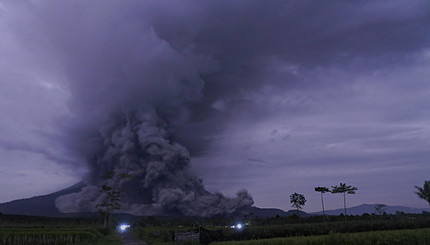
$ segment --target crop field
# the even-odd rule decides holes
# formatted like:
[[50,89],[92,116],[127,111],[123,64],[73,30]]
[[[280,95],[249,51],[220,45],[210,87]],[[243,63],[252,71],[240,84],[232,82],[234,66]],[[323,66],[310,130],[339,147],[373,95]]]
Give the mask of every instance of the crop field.
[[215,242],[210,245],[346,245],[344,244],[351,245],[426,245],[430,244],[430,229],[426,229],[414,229],[406,230],[384,231],[361,232],[355,233],[332,233],[328,235],[291,237],[254,240],[236,241]]
[[15,227],[8,228],[4,227],[0,229],[0,244],[7,245],[47,245],[45,244],[54,245],[62,245],[77,244],[81,245],[100,244],[119,244],[114,237],[105,235],[95,228],[87,228],[79,227],[75,228],[71,227],[65,227],[55,228],[51,227],[43,228],[37,227],[33,228]]
[[70,218],[55,218],[31,216],[9,215],[0,215],[0,245],[67,245],[71,244],[78,245],[115,245],[120,244],[116,237],[108,232],[108,231],[97,226],[97,220],[90,219]]
[[[407,244],[421,245],[430,244],[430,218],[428,214],[415,215],[357,216],[350,217],[347,222],[338,220],[322,222],[317,217],[305,218],[280,218],[254,219],[243,222],[243,226],[239,228],[232,228],[230,224],[236,224],[237,220],[199,220],[188,220],[176,220],[148,218],[137,219],[130,224],[133,235],[151,245],[195,245],[199,244],[228,245],[284,245],[334,245],[338,244],[359,245],[385,245]],[[0,215],[0,245],[73,245],[120,245],[114,224],[110,229],[101,227],[96,218],[56,218],[6,215]],[[174,238],[185,233],[199,234],[193,240],[178,242]]]
[[[238,244],[249,245],[266,244],[294,244],[300,245],[303,244],[314,245],[325,244],[346,244],[350,245],[358,244],[362,245],[385,244],[389,245],[402,244],[430,244],[430,217],[426,215],[419,216],[386,216],[385,219],[376,219],[370,220],[365,217],[347,222],[341,221],[327,222],[276,224],[272,225],[268,222],[264,221],[266,225],[251,225],[236,229],[218,225],[199,227],[181,227],[172,225],[168,226],[136,227],[132,230],[136,236],[152,245],[157,245],[180,244],[174,241],[174,233],[178,231],[189,231],[200,232],[200,240],[201,244],[217,244],[221,245]],[[190,241],[185,244],[198,244]]]
[[330,233],[351,233],[371,231],[399,230],[404,229],[409,229],[430,228],[430,218],[425,218],[410,220],[389,220],[367,221],[360,221],[338,222],[316,223],[292,224],[255,226],[247,227],[239,231],[234,229],[224,228],[222,230],[223,236],[223,240],[242,240],[261,239],[278,237],[301,236],[305,236],[326,235]]
[[95,230],[79,228],[80,229],[62,228],[2,228],[0,231],[0,240],[4,244],[78,244],[86,240],[91,241],[95,240],[102,235]]

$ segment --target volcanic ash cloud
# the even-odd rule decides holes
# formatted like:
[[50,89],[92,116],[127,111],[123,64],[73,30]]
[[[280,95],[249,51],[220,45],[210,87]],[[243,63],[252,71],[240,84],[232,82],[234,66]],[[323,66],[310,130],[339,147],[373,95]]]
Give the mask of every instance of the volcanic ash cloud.
[[[100,191],[100,186],[107,182],[100,176],[112,170],[117,175],[108,180],[108,184],[122,192],[122,211],[137,215],[157,215],[169,213],[178,213],[189,216],[212,216],[235,212],[251,206],[253,202],[252,197],[245,191],[238,192],[236,198],[228,198],[219,193],[213,194],[205,190],[202,181],[190,172],[190,158],[188,150],[181,145],[170,140],[166,125],[157,115],[154,109],[131,109],[124,112],[109,124],[100,129],[100,148],[93,158],[89,160],[91,171],[89,179],[89,185],[83,188],[81,192],[61,196],[56,201],[57,208],[62,212],[68,213],[73,212],[96,212],[96,205],[102,201],[105,194]],[[127,174],[128,178],[118,177],[122,174]]]

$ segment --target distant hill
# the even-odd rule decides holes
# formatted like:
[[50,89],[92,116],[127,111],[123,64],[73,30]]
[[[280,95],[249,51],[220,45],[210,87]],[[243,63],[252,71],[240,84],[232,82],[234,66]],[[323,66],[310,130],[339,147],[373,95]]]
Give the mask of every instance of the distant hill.
[[[347,214],[350,215],[361,215],[365,213],[366,213],[370,214],[375,213],[375,207],[380,204],[363,204],[361,205],[348,208],[347,209]],[[388,206],[388,204],[385,208],[385,212],[388,214],[394,214],[397,212],[409,213],[413,214],[422,213],[423,211],[428,212],[430,212],[430,209],[423,209],[415,208],[400,206]],[[327,215],[339,215],[344,213],[344,209],[342,208],[340,209],[330,210],[326,210],[325,213]],[[322,215],[322,212],[315,212],[311,214]]]
[[[46,195],[38,196],[30,198],[16,200],[0,204],[0,213],[22,215],[60,217],[83,217],[94,216],[95,214],[88,213],[70,214],[63,214],[55,207],[55,200],[60,196],[71,193],[79,192],[85,185],[83,182],[79,182],[79,183],[59,191]],[[315,215],[321,215],[323,212],[307,213],[302,211],[290,210],[287,212],[283,210],[274,208],[259,208],[254,206],[249,209],[249,214],[254,217],[263,218],[274,217],[278,215],[282,217],[294,215],[301,217],[307,217]],[[358,206],[347,208],[347,215],[360,215],[364,213],[371,214],[375,212],[375,207],[379,204],[364,204]],[[395,214],[396,212],[413,213],[422,213],[423,211],[430,212],[430,209],[422,209],[399,206],[386,206],[385,211],[389,214]],[[337,209],[335,210],[327,210],[326,215],[339,215],[343,213],[343,209]],[[243,214],[232,214],[232,216],[239,215]],[[169,213],[167,216],[171,216]]]
[[[66,214],[59,212],[55,205],[55,200],[60,196],[71,193],[79,192],[85,185],[83,182],[79,182],[79,183],[59,191],[47,195],[37,196],[30,198],[16,200],[0,204],[0,213],[20,215],[38,216],[59,217],[79,217],[77,216],[87,217],[94,216],[94,214],[88,213],[70,214]],[[302,211],[292,210],[286,212],[280,209],[272,208],[265,208],[251,207],[249,212],[252,216],[261,218],[274,217],[278,215],[283,217],[296,214],[298,216],[303,217],[307,217],[311,215]],[[236,214],[241,216],[243,214]],[[122,214],[126,216],[128,214]]]
[[286,213],[284,210],[273,208],[259,208],[254,206],[249,209],[250,216],[261,218],[266,218],[278,216],[283,217],[294,215],[296,215],[300,217],[308,217],[313,215],[305,212],[296,210],[290,210]]
[[37,196],[30,198],[16,200],[0,204],[0,213],[22,215],[49,216],[53,217],[60,216],[67,216],[62,213],[56,208],[55,203],[56,198],[63,195],[78,192],[86,185],[82,182],[79,183],[64,189],[47,195]]

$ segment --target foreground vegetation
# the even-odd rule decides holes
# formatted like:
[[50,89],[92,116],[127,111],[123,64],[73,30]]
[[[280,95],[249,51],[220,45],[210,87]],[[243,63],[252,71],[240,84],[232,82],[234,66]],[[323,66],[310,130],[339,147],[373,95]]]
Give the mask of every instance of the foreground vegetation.
[[71,244],[78,245],[117,245],[121,244],[110,230],[101,228],[96,219],[90,218],[57,218],[30,216],[14,215],[4,215],[0,214],[0,244],[7,245],[67,245]]
[[[346,223],[343,216],[329,216],[325,220],[320,216],[302,218],[297,216],[264,218],[240,217],[222,217],[208,219],[179,217],[175,218],[161,217],[132,218],[125,216],[118,216],[118,221],[129,221],[135,236],[151,245],[190,245],[199,244],[197,241],[175,242],[175,232],[191,232],[198,233],[197,239],[200,239],[200,244],[247,244],[253,245],[278,244],[307,244],[311,245],[328,244],[363,244],[367,245],[386,244],[430,244],[430,214],[407,214],[400,213],[393,215],[375,215],[349,216]],[[120,244],[114,232],[110,229],[101,228],[99,220],[95,217],[89,218],[55,218],[8,215],[0,215],[0,244],[15,245],[69,244],[84,245],[111,245]],[[230,226],[241,222],[243,226],[239,230]]]
[[299,224],[269,225],[245,227],[243,230],[239,231],[233,229],[223,228],[223,240],[241,240],[260,239],[277,237],[300,236],[305,236],[326,235],[332,233],[352,233],[370,231],[398,230],[403,229],[407,229],[430,228],[430,218],[423,218],[421,219],[387,220],[380,220],[374,221],[372,220],[341,222],[311,223]]
[[425,245],[430,244],[430,229],[414,229],[412,230],[380,231],[372,232],[348,233],[331,233],[328,235],[312,236],[277,238],[256,240],[216,242],[210,244],[217,245],[346,245],[344,244],[353,245]]
[[44,228],[34,228],[13,227],[9,228],[0,228],[0,240],[1,244],[16,245],[43,245],[48,244],[52,245],[61,244],[61,245],[72,244],[88,245],[93,244],[119,244],[112,235],[105,235],[95,228],[75,228],[71,227],[67,228],[63,227],[59,228],[48,227]]
[[[236,222],[232,221],[223,225],[200,226],[200,228],[191,225],[186,227],[178,226],[175,221],[164,222],[163,226],[156,222],[159,225],[154,226],[142,227],[136,226],[133,230],[136,236],[152,245],[169,244],[174,244],[174,233],[178,231],[189,231],[200,232],[200,240],[202,244],[208,244],[212,242],[235,241],[239,241],[256,240],[261,241],[264,239],[283,238],[294,237],[293,241],[298,237],[307,237],[312,240],[316,237],[334,236],[338,236],[343,239],[341,234],[369,234],[373,237],[381,236],[388,233],[378,233],[383,231],[394,232],[394,233],[408,230],[408,234],[415,236],[421,234],[420,232],[416,233],[410,230],[421,231],[430,228],[430,216],[427,214],[415,214],[411,215],[398,213],[397,215],[373,215],[351,216],[348,222],[344,222],[343,216],[331,217],[327,220],[335,220],[328,222],[317,221],[322,217],[311,217],[307,218],[291,217],[279,217],[263,219],[256,219],[247,221],[250,225],[237,230],[229,227]],[[209,223],[205,219],[202,223]],[[363,244],[375,244],[373,243],[360,243]],[[347,235],[345,239],[349,239]]]

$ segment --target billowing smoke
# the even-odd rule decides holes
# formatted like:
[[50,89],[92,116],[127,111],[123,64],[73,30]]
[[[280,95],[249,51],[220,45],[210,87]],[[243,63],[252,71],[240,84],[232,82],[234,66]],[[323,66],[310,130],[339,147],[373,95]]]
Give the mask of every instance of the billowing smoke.
[[[186,148],[170,140],[166,124],[158,116],[153,108],[140,108],[124,111],[118,118],[102,128],[100,132],[102,141],[100,150],[91,161],[91,183],[103,183],[100,173],[107,173],[112,171],[116,173],[110,181],[113,186],[122,192],[122,210],[133,214],[144,215],[164,214],[175,211],[188,216],[210,216],[234,212],[253,204],[253,198],[245,191],[239,192],[236,199],[229,199],[220,194],[213,194],[206,191],[200,179],[190,173],[190,156]],[[58,208],[64,212],[95,211],[96,205],[102,201],[105,194],[101,193],[99,186],[89,185],[80,192],[63,196],[57,199],[56,203]],[[125,173],[128,178],[118,176]]]
[[[81,154],[88,163],[89,173],[86,180],[89,185],[79,193],[63,196],[57,199],[56,204],[60,211],[67,212],[94,211],[105,195],[99,188],[106,181],[100,177],[111,171],[117,174],[127,174],[129,178],[120,180],[117,175],[109,183],[121,191],[122,211],[139,215],[160,214],[174,212],[192,216],[211,216],[239,211],[252,205],[254,199],[245,191],[239,192],[236,198],[227,198],[220,194],[212,194],[205,190],[201,180],[190,172],[190,152],[178,142],[184,138],[193,139],[192,131],[183,130],[197,112],[192,108],[204,99],[205,76],[218,71],[218,62],[207,54],[199,52],[193,43],[178,44],[177,35],[167,38],[160,37],[170,23],[157,27],[158,19],[149,12],[157,7],[154,3],[136,4],[130,2],[119,4],[113,1],[106,4],[107,12],[101,11],[98,6],[89,6],[86,2],[78,7],[90,12],[88,20],[84,20],[83,25],[92,28],[87,35],[82,35],[82,28],[78,27],[71,37],[57,36],[59,32],[53,32],[56,43],[60,44],[59,50],[63,52],[69,48],[74,52],[66,52],[67,60],[72,63],[65,63],[71,94],[70,107],[76,116],[66,128],[73,134],[67,134],[69,147]],[[207,105],[198,110],[203,114],[211,107]],[[182,31],[184,27],[173,27],[170,31]],[[55,28],[64,28],[61,24],[53,24]],[[136,15],[131,19],[128,14]],[[160,5],[164,8],[169,5]]]
[[[86,0],[21,0],[0,3],[1,30],[7,30],[1,42],[9,42],[11,50],[1,49],[1,53],[11,57],[12,66],[26,68],[15,72],[51,89],[57,89],[68,98],[68,109],[57,122],[57,132],[47,136],[64,148],[62,158],[79,167],[84,161],[89,171],[86,180],[88,185],[81,192],[60,197],[56,202],[59,209],[66,212],[94,211],[96,205],[103,197],[98,188],[105,180],[100,177],[110,171],[131,176],[124,179],[117,177],[111,180],[123,193],[123,209],[134,214],[159,214],[167,212],[206,216],[231,212],[252,205],[252,198],[245,192],[239,192],[237,197],[231,199],[207,192],[200,180],[190,172],[190,155],[204,154],[216,134],[230,118],[244,110],[271,109],[262,104],[256,109],[252,106],[252,93],[268,93],[312,83],[303,78],[332,65],[341,66],[355,66],[360,59],[377,66],[408,55],[412,36],[419,31],[427,32],[428,15],[425,0],[392,2],[367,0],[362,1],[276,0],[272,1],[232,0],[209,1],[195,0],[174,1],[166,0],[143,1],[125,0],[90,1]],[[429,37],[414,39],[416,51],[427,45]],[[405,6],[419,10],[412,17]],[[388,52],[390,57],[372,59]],[[377,9],[388,9],[382,17]],[[392,25],[399,21],[408,25]],[[258,116],[265,115],[259,111]]]

